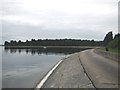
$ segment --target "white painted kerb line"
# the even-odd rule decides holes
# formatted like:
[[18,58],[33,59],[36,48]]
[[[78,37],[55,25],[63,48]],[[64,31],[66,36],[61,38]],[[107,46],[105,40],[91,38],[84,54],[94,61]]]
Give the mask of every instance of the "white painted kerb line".
[[37,86],[36,88],[41,88],[48,78],[58,66],[62,61],[63,60],[60,61],[52,68],[53,69],[49,71],[47,75],[43,78]]

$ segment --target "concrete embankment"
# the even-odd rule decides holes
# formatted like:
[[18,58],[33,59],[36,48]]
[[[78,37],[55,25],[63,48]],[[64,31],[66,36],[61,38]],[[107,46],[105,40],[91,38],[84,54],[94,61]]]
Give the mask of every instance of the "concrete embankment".
[[59,68],[58,66],[56,70],[55,70],[44,84],[42,87],[43,88],[94,88],[94,85],[93,87],[92,83],[86,74],[83,67],[82,66],[79,59],[79,53],[74,53],[76,54],[73,54],[66,58],[65,57],[63,61],[59,66]]

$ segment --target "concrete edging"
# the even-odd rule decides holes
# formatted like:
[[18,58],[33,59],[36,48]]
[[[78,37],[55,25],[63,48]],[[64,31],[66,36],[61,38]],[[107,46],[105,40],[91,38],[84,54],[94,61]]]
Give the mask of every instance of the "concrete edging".
[[63,60],[61,60],[48,72],[40,82],[36,87],[35,90],[40,89],[50,76],[57,67],[61,64]]

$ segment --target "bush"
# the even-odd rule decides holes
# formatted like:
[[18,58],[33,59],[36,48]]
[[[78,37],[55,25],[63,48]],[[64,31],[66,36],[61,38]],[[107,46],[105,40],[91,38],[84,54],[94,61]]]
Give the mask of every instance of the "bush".
[[113,40],[109,43],[108,43],[107,47],[110,48],[120,49],[119,45],[120,43],[120,38],[116,38]]

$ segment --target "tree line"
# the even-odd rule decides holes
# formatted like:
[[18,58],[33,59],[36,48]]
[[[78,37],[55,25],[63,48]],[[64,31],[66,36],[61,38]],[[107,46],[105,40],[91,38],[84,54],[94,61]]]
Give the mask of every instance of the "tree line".
[[20,40],[19,41],[11,40],[10,42],[6,41],[5,41],[4,45],[7,46],[107,46],[107,44],[111,42],[113,40],[117,38],[120,38],[120,34],[119,33],[115,35],[114,39],[113,36],[112,32],[108,32],[105,37],[103,41],[88,40],[74,39],[37,39],[39,40],[31,39],[30,41],[26,40],[27,41],[23,42]]
[[107,48],[112,48],[120,50],[118,49],[120,49],[119,44],[120,46],[120,34],[118,33],[119,34],[115,34],[114,38],[112,32],[108,32],[108,35],[107,33],[104,39],[104,46]]
[[11,42],[5,41],[5,44],[3,45],[8,46],[102,46],[103,45],[102,41],[87,40],[83,40],[69,39],[42,39],[44,40],[40,39],[36,40],[34,39],[29,40],[31,41],[25,40],[27,41],[23,42],[20,40],[18,42],[13,40],[9,41]]

